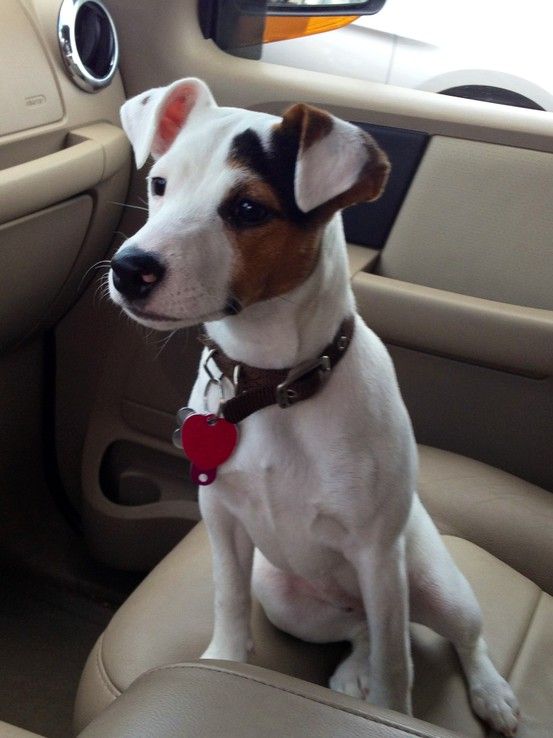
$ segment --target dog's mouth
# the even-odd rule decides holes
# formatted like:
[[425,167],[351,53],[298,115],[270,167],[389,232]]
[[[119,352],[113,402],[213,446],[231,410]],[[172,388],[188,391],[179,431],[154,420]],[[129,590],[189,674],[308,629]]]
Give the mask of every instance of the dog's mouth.
[[143,310],[133,305],[126,304],[124,306],[125,310],[138,318],[150,321],[165,322],[182,322],[182,319],[175,317]]
[[130,304],[126,303],[122,305],[125,312],[139,322],[145,324],[149,327],[156,327],[161,330],[164,330],[168,323],[176,328],[183,328],[201,324],[205,322],[217,320],[225,316],[225,311],[221,309],[195,317],[178,317],[147,311]]

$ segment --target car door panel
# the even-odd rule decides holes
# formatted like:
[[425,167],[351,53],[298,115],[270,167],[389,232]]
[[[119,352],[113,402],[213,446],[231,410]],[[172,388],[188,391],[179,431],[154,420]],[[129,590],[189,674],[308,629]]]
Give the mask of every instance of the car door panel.
[[379,267],[381,275],[502,302],[553,310],[553,259],[551,255],[551,234],[553,230],[553,211],[551,207],[551,193],[553,189],[553,154],[439,136],[433,136],[411,190],[387,242]]
[[[17,69],[17,74],[3,73],[2,86],[2,96],[3,110],[0,119],[0,137],[9,134],[60,121],[64,113],[59,91],[42,42],[23,6],[17,2],[6,0],[3,9],[3,22],[0,28],[0,65],[3,70]],[[18,104],[21,90],[24,90],[24,105]]]
[[[68,79],[63,66],[56,38],[58,3],[47,0],[5,0],[2,5],[2,23],[0,27],[0,61],[2,68],[0,131],[0,249],[12,276],[3,296],[3,315],[9,316],[0,330],[0,348],[12,347],[47,329],[75,302],[86,270],[105,254],[111,242],[121,211],[119,203],[126,198],[130,169],[130,146],[118,123],[118,109],[125,96],[118,74],[110,86],[94,95],[83,93]],[[83,209],[84,200],[91,206]]]

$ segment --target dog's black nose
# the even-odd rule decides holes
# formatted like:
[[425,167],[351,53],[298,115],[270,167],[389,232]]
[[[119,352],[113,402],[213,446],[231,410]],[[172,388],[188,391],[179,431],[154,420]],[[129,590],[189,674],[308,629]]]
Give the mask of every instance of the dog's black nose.
[[129,246],[114,256],[111,262],[113,285],[123,296],[130,300],[145,298],[162,279],[166,270],[155,256],[142,251],[136,247]]

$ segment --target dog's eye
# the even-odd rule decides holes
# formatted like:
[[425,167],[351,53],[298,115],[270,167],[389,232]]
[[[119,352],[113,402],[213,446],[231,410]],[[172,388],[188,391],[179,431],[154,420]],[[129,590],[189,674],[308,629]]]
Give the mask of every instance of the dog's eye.
[[237,202],[234,208],[233,214],[235,222],[240,226],[259,225],[268,220],[271,216],[270,210],[262,204],[253,200],[247,199],[242,199]]
[[151,191],[153,195],[158,196],[162,196],[165,194],[166,184],[166,179],[159,177],[153,177],[151,180]]

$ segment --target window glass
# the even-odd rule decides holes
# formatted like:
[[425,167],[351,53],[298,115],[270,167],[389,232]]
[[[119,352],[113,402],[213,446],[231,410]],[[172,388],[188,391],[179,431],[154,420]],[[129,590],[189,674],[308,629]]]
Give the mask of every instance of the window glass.
[[262,60],[271,62],[418,89],[539,109],[553,110],[553,67],[550,60],[550,34],[553,21],[553,3],[543,0],[484,0],[476,4],[452,0],[387,0],[382,10],[375,15],[360,17],[348,26],[326,33],[267,44],[263,48]]

